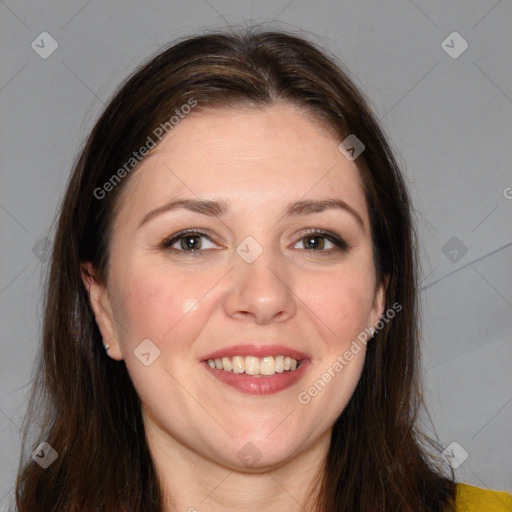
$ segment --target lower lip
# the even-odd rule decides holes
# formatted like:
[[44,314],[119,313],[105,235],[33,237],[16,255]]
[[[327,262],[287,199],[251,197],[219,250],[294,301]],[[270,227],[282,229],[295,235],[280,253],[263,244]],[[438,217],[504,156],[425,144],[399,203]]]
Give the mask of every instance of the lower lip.
[[310,364],[310,360],[303,360],[301,366],[293,371],[288,371],[268,376],[261,375],[255,376],[246,375],[246,373],[236,374],[231,371],[219,370],[215,368],[211,368],[205,360],[203,363],[207,371],[221,381],[233,387],[246,394],[259,395],[268,395],[277,393],[290,387],[298,381],[305,373]]

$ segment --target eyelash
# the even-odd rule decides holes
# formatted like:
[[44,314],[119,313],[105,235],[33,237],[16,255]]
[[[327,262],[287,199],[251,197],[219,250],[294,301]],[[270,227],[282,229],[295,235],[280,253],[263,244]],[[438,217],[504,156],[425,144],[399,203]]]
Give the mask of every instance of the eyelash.
[[[311,253],[316,252],[329,254],[329,253],[341,251],[344,252],[348,251],[350,247],[344,240],[334,233],[328,231],[317,229],[310,229],[301,236],[298,241],[301,241],[308,238],[325,238],[337,247],[329,250],[301,249]],[[172,235],[161,242],[161,248],[171,250],[178,253],[182,253],[187,256],[197,256],[209,249],[188,250],[190,251],[176,249],[171,247],[174,243],[182,239],[197,236],[204,236],[213,242],[213,241],[207,232],[196,229],[187,229]]]

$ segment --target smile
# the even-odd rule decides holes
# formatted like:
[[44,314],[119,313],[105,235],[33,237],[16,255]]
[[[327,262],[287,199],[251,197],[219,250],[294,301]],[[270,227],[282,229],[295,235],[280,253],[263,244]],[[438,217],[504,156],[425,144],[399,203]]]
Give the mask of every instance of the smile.
[[300,365],[300,361],[289,356],[279,355],[274,357],[270,356],[260,358],[252,356],[241,356],[237,356],[212,359],[208,359],[207,362],[210,367],[225,371],[232,372],[236,374],[243,374],[256,376],[259,375],[264,375],[268,376],[289,371],[295,371]]
[[[209,360],[201,362],[206,371],[208,371],[218,381],[245,394],[251,394],[251,395],[271,395],[285,390],[298,382],[305,374],[312,362],[308,359],[298,361],[290,358],[290,369],[284,370],[284,363],[287,359],[286,356],[278,356],[276,358],[253,358],[251,356],[244,358],[242,356],[234,356],[232,361],[231,358],[228,358],[228,366],[230,363],[235,366],[228,370],[224,368],[223,358],[220,360]],[[261,364],[261,361],[274,359],[273,373],[269,374],[262,373],[262,365],[263,371],[270,371],[272,363],[268,361]],[[255,372],[257,363],[260,365],[257,373],[247,373],[247,370]],[[280,357],[283,357],[283,371],[279,372],[281,367]],[[242,367],[243,371],[237,373],[234,371],[238,364],[237,371]],[[222,368],[216,368],[216,362],[220,365],[222,364]],[[248,357],[250,357],[248,366],[245,361]],[[295,366],[295,369],[292,369],[292,366]],[[252,359],[256,359],[256,363]]]

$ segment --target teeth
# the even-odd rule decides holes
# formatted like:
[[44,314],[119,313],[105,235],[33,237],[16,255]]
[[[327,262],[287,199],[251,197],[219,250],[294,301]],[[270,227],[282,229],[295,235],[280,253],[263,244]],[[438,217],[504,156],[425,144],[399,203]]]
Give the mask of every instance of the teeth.
[[252,356],[242,356],[224,357],[221,359],[208,359],[207,364],[212,368],[225,371],[231,371],[236,374],[244,373],[248,375],[264,375],[268,376],[287,371],[293,371],[297,369],[298,365],[298,360],[294,359],[289,356],[280,355],[275,357],[271,356],[260,358]]
[[273,357],[264,357],[261,361],[260,367],[259,370],[262,375],[272,375],[276,373],[275,370],[275,361]]
[[223,357],[222,360],[223,369],[227,371],[229,371],[232,369],[232,365],[231,360],[227,357]]
[[240,356],[234,356],[232,360],[233,373],[239,374],[244,372],[244,359]]

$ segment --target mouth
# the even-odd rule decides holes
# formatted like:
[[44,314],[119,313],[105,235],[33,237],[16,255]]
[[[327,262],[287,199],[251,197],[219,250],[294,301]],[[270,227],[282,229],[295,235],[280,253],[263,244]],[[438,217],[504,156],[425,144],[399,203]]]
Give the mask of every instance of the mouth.
[[201,361],[202,365],[213,377],[243,393],[255,395],[267,395],[277,393],[290,387],[303,377],[312,362],[307,355],[294,349],[278,346],[269,346],[263,347],[245,345],[218,351],[208,355]]
[[253,356],[243,356],[237,355],[232,357],[212,358],[206,360],[208,367],[223,371],[231,372],[235,374],[243,374],[257,377],[264,376],[270,376],[286,372],[295,372],[302,364],[304,360],[298,360],[287,355],[269,356],[261,358]]

